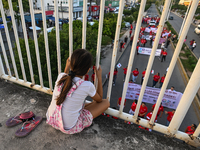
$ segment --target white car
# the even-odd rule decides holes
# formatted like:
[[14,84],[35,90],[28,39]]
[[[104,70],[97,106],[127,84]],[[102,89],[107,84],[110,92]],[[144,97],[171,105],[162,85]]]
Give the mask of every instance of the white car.
[[125,23],[125,27],[128,28],[131,26],[129,22],[123,22]]
[[116,11],[120,10],[119,9],[119,7],[115,7]]
[[155,26],[156,25],[156,21],[152,20],[154,21],[150,21],[149,24],[151,26]]
[[194,32],[199,35],[200,33],[200,25],[199,25],[195,28]]

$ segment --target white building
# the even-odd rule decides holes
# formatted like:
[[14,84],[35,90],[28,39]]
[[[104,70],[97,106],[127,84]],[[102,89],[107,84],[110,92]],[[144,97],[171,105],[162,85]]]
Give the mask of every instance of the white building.
[[[45,9],[48,10],[54,10],[54,3],[57,2],[58,2],[59,18],[65,18],[63,19],[69,18],[69,5],[68,1],[70,0],[44,0]],[[73,0],[73,17],[75,18],[82,17],[83,15],[83,0]],[[40,10],[41,10],[41,5],[40,0],[35,0],[34,4],[34,8]],[[92,3],[92,5],[97,5],[94,3]],[[89,7],[89,2],[88,5]],[[88,13],[89,15],[89,12]]]

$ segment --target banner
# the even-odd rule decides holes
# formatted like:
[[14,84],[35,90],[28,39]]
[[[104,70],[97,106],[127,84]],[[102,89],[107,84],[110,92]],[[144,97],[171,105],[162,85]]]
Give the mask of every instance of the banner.
[[149,33],[151,31],[155,33],[157,32],[157,28],[154,28],[150,27],[152,28],[147,27],[144,29],[146,30],[144,31]]
[[161,43],[165,42],[166,39],[164,38],[160,38],[159,43],[159,44],[163,44]]
[[[152,50],[151,48],[141,47],[139,47],[138,52],[140,54],[150,55]],[[155,55],[156,56],[160,56],[161,50],[162,49],[157,49]]]
[[[172,109],[176,109],[182,96],[182,93],[174,91],[172,91],[169,89],[170,90],[166,90],[164,96],[162,100],[162,106],[167,107]],[[158,88],[146,87],[144,95],[142,101],[148,103],[155,104],[159,95],[160,91],[160,89]],[[136,99],[138,100],[141,88],[141,85],[140,85],[133,83],[129,83],[126,95],[126,99],[134,100]]]

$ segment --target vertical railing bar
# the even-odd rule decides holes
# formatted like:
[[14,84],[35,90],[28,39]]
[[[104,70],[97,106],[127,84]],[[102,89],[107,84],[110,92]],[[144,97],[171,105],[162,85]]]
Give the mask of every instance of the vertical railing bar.
[[[177,45],[173,56],[170,63],[167,74],[166,75],[165,80],[163,84],[159,95],[157,100],[155,108],[150,121],[150,124],[153,124],[154,122],[154,120],[157,114],[157,112],[162,101],[162,99],[164,95],[166,89],[172,74],[177,61],[177,59],[181,50],[182,46],[184,42],[184,40],[189,30],[190,25],[192,21],[192,19],[194,15],[195,11],[197,7],[198,6],[191,5],[194,7],[191,7],[190,11],[186,20],[186,22],[184,26],[183,31],[181,34],[180,38]],[[195,0],[197,1],[199,0]],[[194,1],[193,3],[195,3]]]
[[9,33],[7,25],[7,22],[5,16],[3,5],[1,0],[0,0],[0,4],[1,14],[3,20],[4,28],[6,33],[6,37],[10,53],[13,67],[16,79],[18,80],[19,78],[17,69],[14,56],[12,47]]
[[18,0],[19,7],[20,11],[21,19],[23,31],[25,43],[27,55],[29,67],[31,79],[33,86],[35,83],[34,77],[33,73],[32,62],[30,54],[29,44],[28,41],[26,28],[24,14],[22,3],[22,1],[20,0]]
[[144,1],[141,1],[140,8],[137,21],[135,33],[134,31],[134,37],[132,46],[130,56],[128,65],[127,74],[126,76],[123,90],[122,99],[119,111],[120,115],[122,113],[125,100],[125,98],[128,86],[130,76],[133,63],[136,49],[137,41],[138,39],[135,37],[139,37],[140,28],[142,23],[142,20],[143,16],[146,3],[146,0],[142,0]]
[[33,1],[31,0],[29,0],[30,11],[31,15],[31,19],[33,31],[34,39],[35,46],[36,56],[38,69],[40,82],[40,85],[43,89],[43,80],[41,66],[39,51],[38,42],[37,35],[36,31],[35,18],[33,7]]
[[12,1],[10,0],[8,0],[9,7],[11,16],[12,23],[15,37],[17,47],[18,53],[19,58],[20,62],[21,69],[24,81],[25,82],[27,82],[25,71],[23,60],[21,52],[21,47],[20,47],[18,34],[16,24],[13,10]]
[[166,20],[168,21],[171,10],[171,8],[173,4],[173,0],[172,0],[170,6]]
[[165,20],[165,19],[167,16],[168,11],[171,0],[167,0],[166,2],[165,0],[165,3],[161,18],[157,31],[155,39],[151,53],[148,63],[146,71],[144,78],[144,79],[141,89],[139,97],[137,104],[136,110],[135,111],[134,118],[137,118],[138,116],[140,105],[141,105],[144,94],[150,73],[153,63],[155,57],[156,49],[157,49],[161,34],[162,31],[164,26]]
[[[4,74],[5,76],[5,72],[2,60],[1,55],[0,53],[0,79]],[[0,34],[1,34],[1,33],[0,32]]]
[[87,0],[84,0],[83,3],[83,21],[82,36],[82,49],[86,49],[86,35],[87,21]]
[[[170,133],[175,134],[178,130],[187,112],[190,107],[191,103],[192,103],[195,96],[200,86],[200,77],[199,73],[200,63],[200,59],[199,59],[194,70],[190,79],[185,90],[181,99],[174,115],[170,123],[168,128]],[[196,6],[198,6],[198,3],[196,3]],[[194,0],[196,1],[198,0]]]
[[[103,24],[104,16],[105,1],[106,0],[101,0],[100,11],[99,25],[98,32],[98,39],[97,44],[96,59],[96,67],[99,68],[100,57],[101,49],[102,35]],[[97,89],[97,78],[95,73],[95,83]]]
[[3,41],[2,34],[1,33],[1,29],[0,32],[0,39],[1,47],[4,58],[6,65],[6,66],[8,73],[9,77],[11,77],[11,72],[9,64],[6,53],[5,48]]
[[62,73],[61,72],[61,61],[60,46],[60,38],[59,27],[59,23],[58,8],[58,0],[55,0],[54,3],[54,8],[55,12],[54,13],[55,17],[55,21],[56,35],[57,50],[57,55],[58,69],[58,74]]
[[119,40],[119,36],[121,27],[122,17],[124,6],[124,1],[126,0],[121,0],[119,6],[120,4],[119,10],[117,23],[116,28],[115,38],[113,51],[111,64],[110,73],[108,87],[107,95],[107,99],[110,101],[111,92],[112,88],[113,76],[115,65],[117,53]]
[[200,133],[200,124],[199,124],[196,129],[193,135],[193,137],[198,137]]
[[188,6],[187,10],[185,14],[185,16],[182,23],[178,36],[178,40],[179,39],[182,31],[185,24],[185,22],[188,16],[188,12],[190,9],[192,2],[192,0],[191,0]]
[[73,0],[69,0],[69,54],[70,58],[73,52]]
[[47,64],[48,74],[49,84],[50,90],[53,90],[52,82],[51,69],[50,58],[49,54],[49,50],[48,37],[46,27],[47,27],[46,24],[46,18],[44,1],[45,0],[41,0],[42,11],[43,25],[43,29],[45,42],[46,56]]

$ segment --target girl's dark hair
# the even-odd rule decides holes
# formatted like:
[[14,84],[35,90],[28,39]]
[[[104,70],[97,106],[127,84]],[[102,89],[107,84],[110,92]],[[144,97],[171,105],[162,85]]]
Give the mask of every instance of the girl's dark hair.
[[71,57],[71,59],[70,66],[71,70],[69,74],[62,77],[58,82],[57,86],[63,84],[63,86],[60,94],[57,99],[56,104],[57,105],[61,105],[64,101],[66,97],[67,93],[68,93],[72,86],[73,79],[76,75],[79,76],[83,76],[87,73],[88,69],[92,66],[92,62],[93,62],[91,53],[86,50],[82,49],[78,49],[74,51]]

